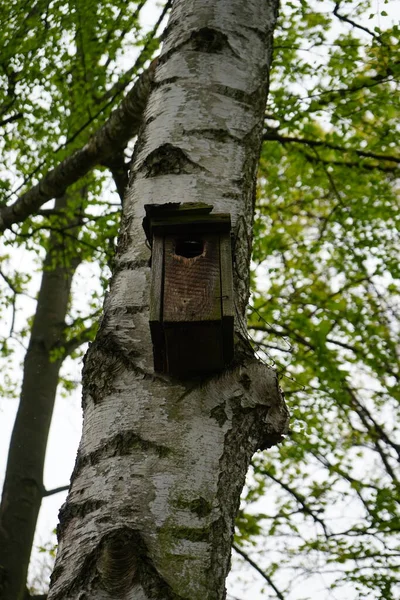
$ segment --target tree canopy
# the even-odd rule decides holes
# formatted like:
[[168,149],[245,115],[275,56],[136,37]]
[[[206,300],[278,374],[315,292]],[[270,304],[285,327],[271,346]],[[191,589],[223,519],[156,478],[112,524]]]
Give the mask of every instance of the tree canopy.
[[[399,27],[394,23],[396,2],[388,0],[283,0],[277,29],[259,177],[254,232],[252,296],[248,311],[249,338],[260,358],[278,370],[291,413],[291,427],[285,443],[255,456],[237,522],[236,553],[262,581],[266,597],[302,599],[318,597],[305,587],[307,579],[320,585],[327,597],[394,599],[399,588],[399,417],[398,294],[399,268],[398,133]],[[80,345],[92,338],[107,281],[118,227],[119,201],[113,187],[122,195],[127,176],[129,149],[151,80],[152,67],[169,2],[153,10],[151,27],[142,27],[148,2],[38,1],[29,6],[20,0],[1,5],[0,114],[1,139],[0,226],[3,232],[3,250],[0,261],[2,321],[9,325],[2,329],[2,396],[14,397],[20,377],[12,373],[32,324],[25,301],[36,293],[37,279],[32,273],[32,263],[40,266],[53,234],[60,241],[53,262],[68,265],[77,260],[83,273],[89,262],[96,276],[86,280],[86,298],[74,291],[64,329],[63,343],[53,350],[54,357],[81,356]],[[20,254],[32,256],[26,271],[15,265]],[[68,196],[61,210],[51,199]],[[64,376],[64,387],[69,390],[75,385]]]

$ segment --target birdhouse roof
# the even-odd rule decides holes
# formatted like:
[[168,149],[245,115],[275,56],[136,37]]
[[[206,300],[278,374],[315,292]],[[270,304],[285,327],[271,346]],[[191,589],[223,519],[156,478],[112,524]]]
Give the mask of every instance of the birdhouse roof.
[[153,235],[159,235],[178,233],[231,232],[231,224],[230,215],[226,213],[220,213],[210,214],[214,206],[203,203],[167,203],[165,204],[157,204],[145,205],[146,215],[143,221],[143,227],[147,238],[151,244]]

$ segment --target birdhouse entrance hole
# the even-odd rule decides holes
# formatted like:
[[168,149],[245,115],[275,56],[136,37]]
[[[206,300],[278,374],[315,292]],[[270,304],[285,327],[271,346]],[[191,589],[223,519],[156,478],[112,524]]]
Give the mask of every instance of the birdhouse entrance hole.
[[175,253],[176,255],[191,259],[202,255],[204,250],[204,244],[203,240],[199,239],[187,238],[177,238],[175,246]]

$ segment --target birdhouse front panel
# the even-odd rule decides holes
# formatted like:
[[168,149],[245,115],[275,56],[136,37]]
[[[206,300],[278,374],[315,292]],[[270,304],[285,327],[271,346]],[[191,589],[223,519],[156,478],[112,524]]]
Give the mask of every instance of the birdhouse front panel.
[[221,311],[221,292],[219,246],[219,236],[214,234],[192,236],[188,235],[166,236],[164,244],[164,279],[163,322],[181,322],[220,321],[222,316]]

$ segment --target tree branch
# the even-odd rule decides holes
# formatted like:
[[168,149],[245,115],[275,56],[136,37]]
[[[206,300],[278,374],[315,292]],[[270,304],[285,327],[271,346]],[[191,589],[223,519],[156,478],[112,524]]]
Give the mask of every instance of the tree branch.
[[398,167],[392,166],[384,166],[380,164],[369,164],[361,162],[360,163],[347,161],[331,160],[324,159],[319,156],[313,156],[309,154],[303,150],[303,154],[308,161],[312,163],[315,163],[329,166],[333,165],[341,167],[341,166],[349,168],[358,168],[371,171],[378,170],[387,173],[395,173]]
[[51,490],[44,490],[43,494],[42,495],[43,497],[47,497],[61,492],[66,491],[69,489],[69,484],[67,485],[58,487]]
[[85,175],[95,166],[101,164],[117,152],[123,150],[130,139],[137,133],[153,79],[157,58],[151,64],[148,70],[141,74],[132,88],[117,109],[113,111],[103,126],[92,135],[87,144],[62,161],[58,166],[51,170],[42,178],[40,182],[19,197],[12,205],[4,207],[0,210],[0,231],[3,231],[15,223],[21,222],[29,216],[37,212],[41,205],[55,197],[63,195],[66,189]]
[[114,155],[113,155],[103,162],[104,166],[105,166],[109,169],[111,173],[116,186],[117,192],[120,198],[122,204],[124,197],[124,193],[129,181],[128,172],[128,163],[126,163],[123,151],[122,150]]
[[273,582],[270,576],[264,571],[251,559],[247,553],[242,550],[239,546],[233,543],[232,548],[239,554],[263,577],[274,591],[276,595],[279,600],[285,600],[283,595]]
[[96,329],[97,329],[97,323],[96,326],[91,326],[84,330],[74,337],[67,341],[63,344],[64,356],[69,356],[83,344],[89,342],[93,341]]
[[349,18],[349,17],[339,14],[338,10],[339,12],[341,2],[340,1],[336,2],[335,7],[333,11],[333,14],[341,21],[349,23],[353,27],[361,30],[372,36],[374,38],[380,42],[381,42],[381,36],[378,35],[369,29],[357,23]]
[[274,131],[270,131],[264,134],[263,139],[266,141],[277,141],[283,144],[288,143],[293,143],[307,145],[311,147],[325,147],[330,149],[337,150],[343,153],[353,153],[363,158],[368,158],[393,162],[400,164],[400,157],[398,157],[391,155],[378,154],[353,148],[348,148],[341,146],[322,140],[305,139],[291,136],[284,136]]
[[23,113],[20,112],[16,114],[6,118],[1,121],[0,122],[0,126],[3,126],[9,123],[13,122],[22,118],[23,117]]
[[293,489],[288,485],[284,483],[279,479],[272,475],[267,471],[263,470],[264,474],[278,484],[289,494],[294,497],[297,503],[302,507],[302,511],[313,519],[315,523],[318,523],[322,528],[327,539],[330,537],[330,532],[327,527],[325,523],[308,505],[304,496],[303,496]]

